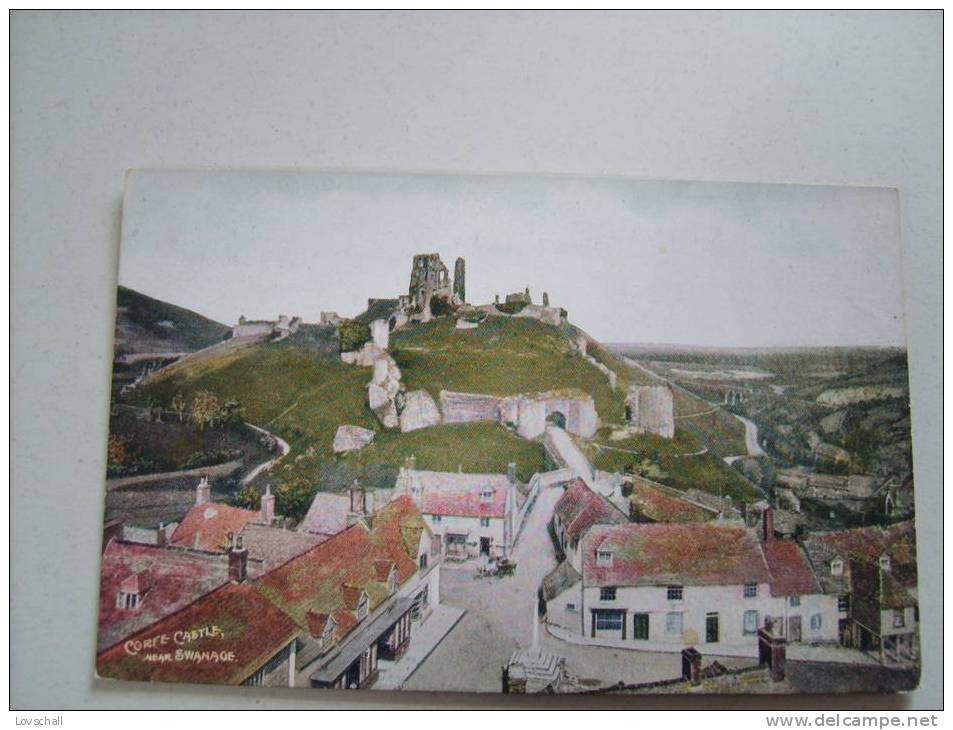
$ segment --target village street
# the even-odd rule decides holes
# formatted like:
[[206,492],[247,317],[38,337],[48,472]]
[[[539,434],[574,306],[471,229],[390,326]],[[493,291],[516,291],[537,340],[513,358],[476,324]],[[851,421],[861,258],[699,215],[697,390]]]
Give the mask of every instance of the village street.
[[[458,569],[443,565],[441,579],[441,602],[467,609],[464,617],[402,687],[408,690],[477,691],[501,691],[501,669],[516,648],[529,648],[532,640],[532,618],[541,579],[556,565],[556,557],[547,529],[555,504],[564,490],[555,487],[542,490],[529,514],[514,552],[517,568],[515,576],[500,578],[476,578],[474,566]],[[650,681],[678,676],[681,670],[679,653],[654,653],[570,644],[551,637],[542,626],[540,632],[542,649],[566,657],[568,673],[583,679],[599,680],[598,684]]]

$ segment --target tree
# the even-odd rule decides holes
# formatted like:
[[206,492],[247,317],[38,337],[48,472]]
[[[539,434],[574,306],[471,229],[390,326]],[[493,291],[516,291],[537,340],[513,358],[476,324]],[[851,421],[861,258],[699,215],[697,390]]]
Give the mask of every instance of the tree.
[[107,451],[107,469],[114,469],[120,468],[126,465],[131,455],[130,442],[129,437],[117,434],[110,433],[108,438]]
[[174,395],[171,401],[171,409],[178,414],[180,423],[182,423],[184,419],[184,414],[187,408],[187,403],[183,394],[180,392]]
[[359,349],[371,338],[370,327],[366,324],[354,320],[345,320],[339,324],[338,329],[341,347],[341,352],[351,352]]
[[241,424],[244,420],[244,411],[238,400],[230,399],[224,402],[218,412],[218,419],[223,426],[232,426]]
[[209,391],[204,390],[196,393],[193,399],[192,406],[192,419],[198,427],[200,431],[204,430],[206,426],[213,426],[216,418],[219,414],[220,406],[219,402],[216,396]]

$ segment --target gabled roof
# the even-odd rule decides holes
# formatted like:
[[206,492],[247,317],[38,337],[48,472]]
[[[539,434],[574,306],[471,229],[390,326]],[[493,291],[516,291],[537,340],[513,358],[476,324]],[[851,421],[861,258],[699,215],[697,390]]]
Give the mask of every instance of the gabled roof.
[[[300,629],[286,615],[264,598],[248,583],[228,583],[98,655],[97,670],[100,676],[129,680],[227,684],[240,684],[295,638]],[[148,642],[153,645],[145,648],[139,642]],[[176,660],[176,651],[182,652]]]
[[[802,541],[811,565],[825,593],[834,594],[850,592],[856,592],[851,583],[850,562],[877,565],[882,554],[890,555],[892,578],[905,589],[915,589],[917,585],[916,547],[914,523],[909,520],[885,527],[872,526],[822,533],[812,533]],[[829,563],[835,558],[840,558],[844,564],[844,573],[840,576],[832,576]]]
[[289,530],[278,527],[249,523],[238,533],[242,536],[244,547],[248,550],[249,566],[249,574],[255,577],[277,567],[328,539],[328,537]]
[[821,589],[810,568],[806,556],[799,545],[795,541],[780,539],[772,539],[762,544],[765,561],[771,574],[770,591],[772,596],[800,596],[820,593]]
[[[506,474],[484,473],[444,472],[404,469],[396,481],[399,493],[419,495],[422,513],[430,515],[503,518],[505,512],[507,495],[512,485]],[[484,501],[482,494],[492,490],[492,498]]]
[[[221,585],[227,580],[227,560],[225,556],[196,554],[155,546],[111,540],[102,557],[100,589],[98,648],[102,649],[120,641],[129,635],[180,609]],[[120,589],[130,593],[139,593],[139,603],[135,609],[117,608],[117,593]]]
[[258,586],[261,594],[285,612],[304,630],[310,630],[309,614],[327,614],[332,616],[337,624],[337,635],[340,639],[358,623],[354,611],[361,593],[367,592],[371,612],[390,595],[386,581],[379,579],[376,565],[382,560],[397,566],[398,586],[403,584],[417,571],[417,552],[422,532],[426,527],[410,497],[400,497],[387,505],[374,516],[371,529],[359,522],[261,577]]
[[300,532],[306,532],[328,536],[336,535],[348,527],[348,516],[350,512],[350,500],[349,495],[324,492],[317,492],[314,497],[306,515],[296,529]]
[[225,552],[227,548],[227,537],[229,533],[237,534],[248,524],[259,520],[261,513],[218,503],[204,503],[193,506],[171,536],[169,544],[174,546],[214,552]]
[[[601,525],[593,527],[582,540],[583,574],[586,586],[699,585],[735,585],[747,583],[770,583],[771,578],[758,541],[753,532],[739,526],[713,523],[673,524],[628,524],[611,526]],[[612,550],[614,558],[610,568],[597,565],[596,550]]]
[[554,509],[565,529],[570,540],[575,541],[594,525],[607,524],[622,524],[628,522],[627,517],[608,500],[590,489],[583,480],[578,478],[571,481],[555,505]]

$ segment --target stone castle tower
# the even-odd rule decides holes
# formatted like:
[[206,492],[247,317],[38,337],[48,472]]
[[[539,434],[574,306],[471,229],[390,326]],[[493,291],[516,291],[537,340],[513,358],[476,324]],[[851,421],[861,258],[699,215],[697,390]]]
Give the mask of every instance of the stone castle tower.
[[431,298],[435,295],[443,296],[449,298],[451,294],[448,270],[440,258],[439,254],[418,254],[413,257],[412,269],[409,290],[410,305],[416,313],[429,313]]
[[465,289],[465,259],[461,257],[457,257],[455,264],[453,283],[453,293],[455,298],[461,303],[466,302]]

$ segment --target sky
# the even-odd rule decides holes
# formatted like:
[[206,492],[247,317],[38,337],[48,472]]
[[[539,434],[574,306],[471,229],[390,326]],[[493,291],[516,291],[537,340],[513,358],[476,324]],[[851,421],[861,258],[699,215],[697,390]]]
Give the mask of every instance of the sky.
[[413,254],[437,252],[451,271],[458,255],[466,259],[466,300],[477,305],[529,287],[536,303],[548,291],[551,304],[567,309],[570,320],[603,342],[659,343],[743,347],[903,344],[898,194],[895,189],[751,184],[668,182],[597,178],[356,174],[303,172],[137,170],[127,175],[118,283],[230,325],[240,318],[275,319],[281,313],[317,322],[322,310],[353,316],[365,309],[368,298],[394,297],[407,291]]

